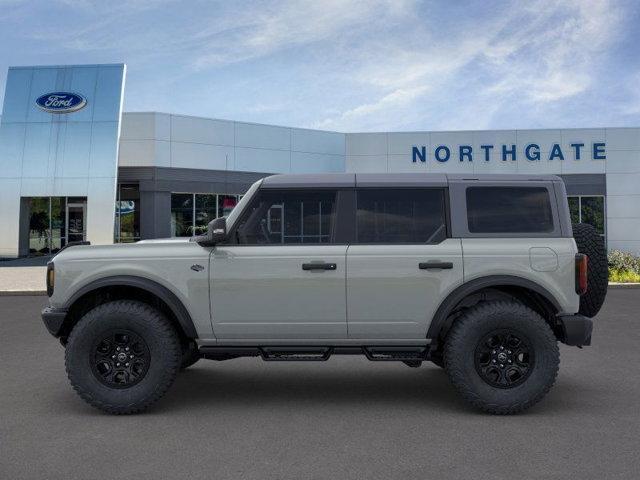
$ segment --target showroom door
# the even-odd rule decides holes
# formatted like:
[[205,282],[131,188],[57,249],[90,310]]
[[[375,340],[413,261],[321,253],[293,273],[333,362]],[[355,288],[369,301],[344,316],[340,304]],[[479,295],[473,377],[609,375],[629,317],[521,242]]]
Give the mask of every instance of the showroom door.
[[66,214],[66,237],[67,243],[83,241],[86,239],[86,202],[67,203]]
[[211,258],[211,307],[214,332],[218,339],[293,340],[347,338],[345,284],[345,268],[346,244],[339,245],[335,243],[336,201],[337,192],[333,190],[310,191],[264,190],[259,192],[230,232],[231,244],[215,246]]

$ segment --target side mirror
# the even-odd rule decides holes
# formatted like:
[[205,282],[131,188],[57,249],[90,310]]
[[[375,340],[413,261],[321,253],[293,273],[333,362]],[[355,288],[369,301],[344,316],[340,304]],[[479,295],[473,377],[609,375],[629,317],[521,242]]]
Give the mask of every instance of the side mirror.
[[221,217],[213,220],[207,225],[207,233],[199,236],[195,238],[195,241],[202,246],[213,246],[216,244],[224,242],[227,236],[226,221],[226,217]]
[[210,239],[213,244],[220,243],[225,241],[227,236],[226,219],[225,217],[221,217],[213,220],[208,224],[208,229],[207,233]]

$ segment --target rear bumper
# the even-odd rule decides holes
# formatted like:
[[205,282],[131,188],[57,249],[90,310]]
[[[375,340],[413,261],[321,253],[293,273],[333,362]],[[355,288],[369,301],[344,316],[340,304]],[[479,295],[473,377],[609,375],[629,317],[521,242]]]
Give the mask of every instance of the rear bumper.
[[593,325],[593,323],[591,319],[579,314],[573,315],[564,315],[557,317],[561,328],[560,335],[561,336],[560,340],[567,345],[574,346],[586,346],[591,345],[591,340]]
[[51,307],[47,307],[42,310],[41,315],[44,323],[48,331],[55,337],[59,337],[67,314],[67,310],[60,309],[56,309]]

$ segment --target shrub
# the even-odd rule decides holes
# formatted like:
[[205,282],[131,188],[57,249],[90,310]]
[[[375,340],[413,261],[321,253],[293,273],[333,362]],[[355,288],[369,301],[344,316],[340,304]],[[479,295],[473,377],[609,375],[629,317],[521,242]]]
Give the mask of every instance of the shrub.
[[640,258],[630,253],[624,252],[617,250],[613,250],[608,254],[609,274],[609,280],[613,282],[629,283],[632,282],[640,282]]
[[619,283],[640,283],[640,274],[628,271],[622,271],[614,269],[609,269],[609,281]]

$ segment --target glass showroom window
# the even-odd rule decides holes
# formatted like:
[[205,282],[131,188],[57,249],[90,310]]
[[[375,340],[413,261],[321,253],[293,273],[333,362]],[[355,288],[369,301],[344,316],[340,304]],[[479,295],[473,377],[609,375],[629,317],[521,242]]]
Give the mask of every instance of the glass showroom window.
[[598,233],[604,236],[606,232],[605,219],[605,196],[569,196],[568,198],[572,223],[586,223],[592,225]]
[[28,199],[29,215],[29,256],[49,255],[57,252],[69,242],[82,241],[86,239],[86,197],[33,197]]
[[216,195],[214,194],[195,194],[194,230],[192,234],[199,235],[205,233],[209,222],[217,217],[216,212],[217,214]]
[[171,235],[174,237],[181,237],[192,236],[194,209],[194,194],[180,193],[182,194],[171,194]]
[[51,227],[50,197],[38,197],[29,199],[29,211],[30,215],[29,226],[29,255],[47,255],[50,253],[51,241]]
[[241,196],[237,195],[229,195],[182,193],[171,193],[171,235],[174,237],[189,237],[201,234],[205,232],[208,223],[215,218],[228,215],[237,203]]
[[115,241],[125,243],[134,242],[140,240],[140,197],[138,185],[132,185],[122,184],[118,186],[115,214]]
[[234,195],[218,195],[217,198],[218,198],[217,217],[228,216],[233,209],[236,205],[242,196]]

